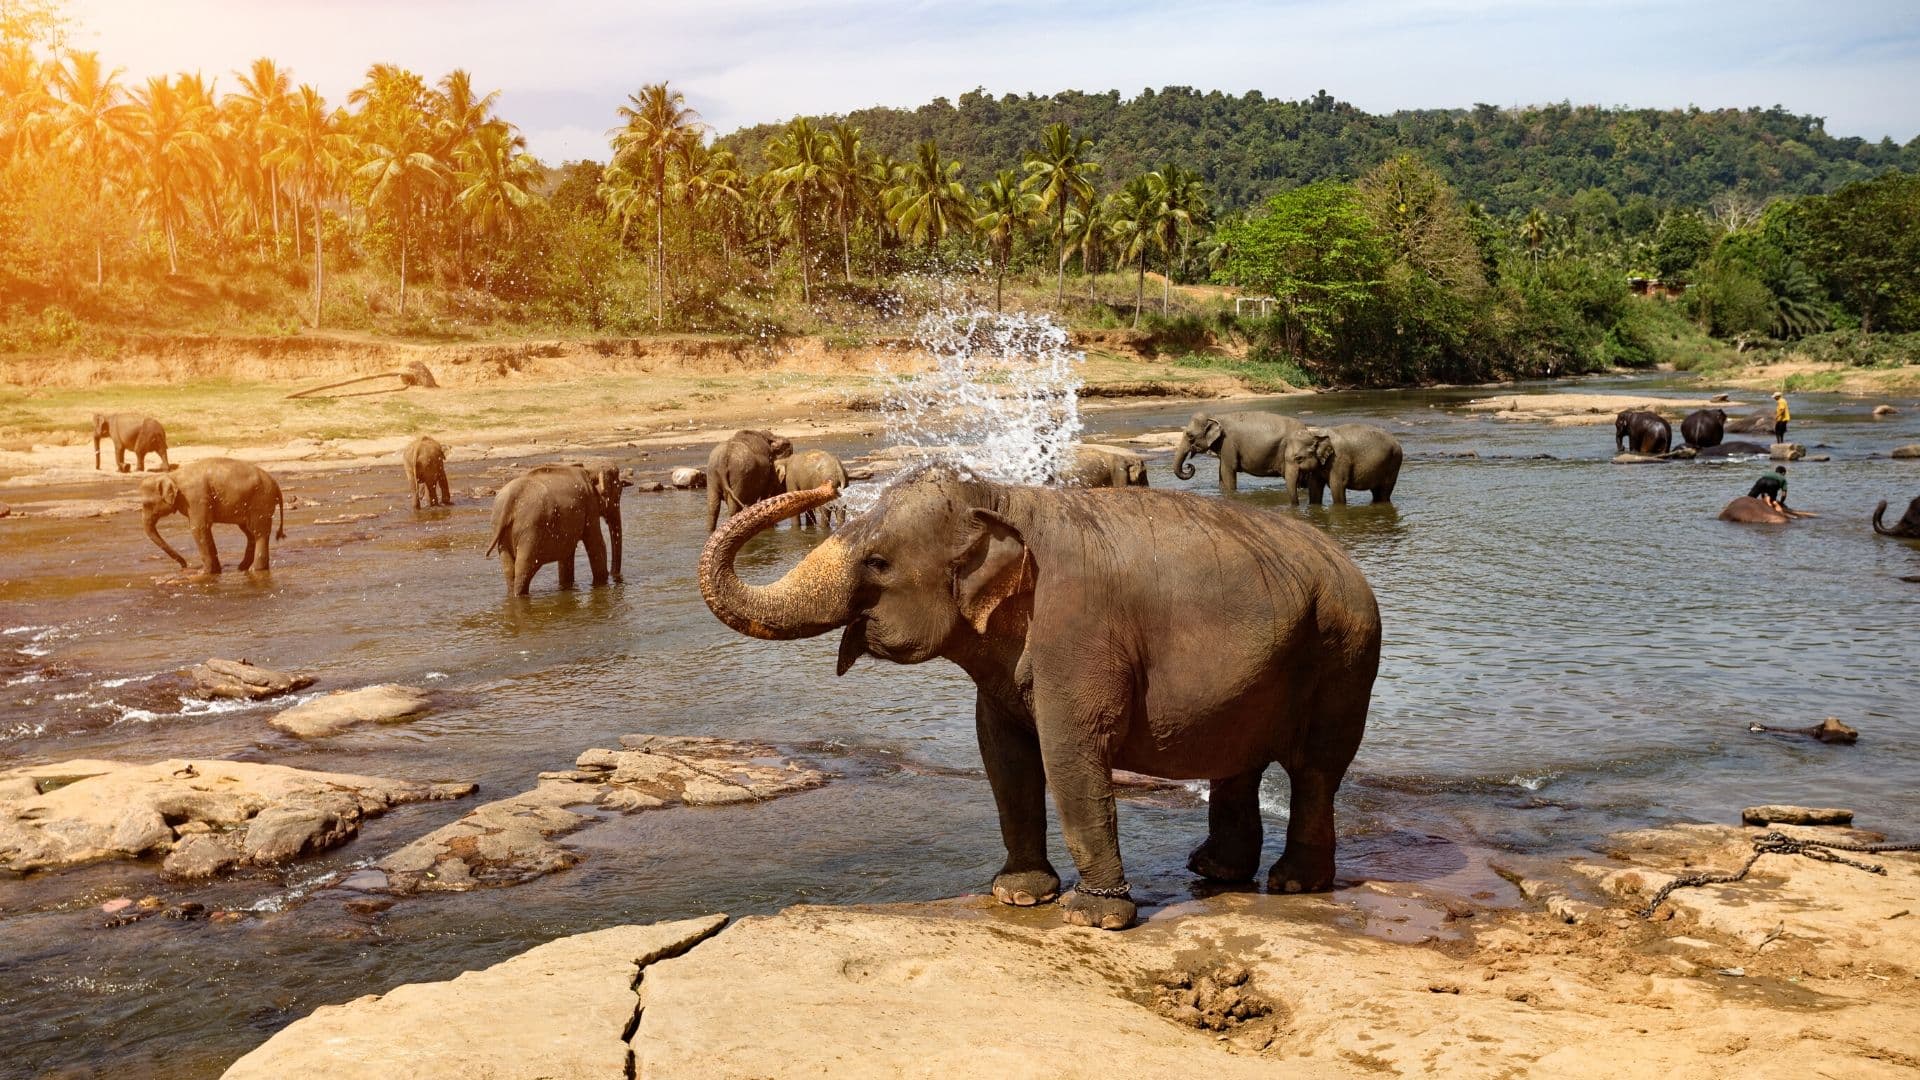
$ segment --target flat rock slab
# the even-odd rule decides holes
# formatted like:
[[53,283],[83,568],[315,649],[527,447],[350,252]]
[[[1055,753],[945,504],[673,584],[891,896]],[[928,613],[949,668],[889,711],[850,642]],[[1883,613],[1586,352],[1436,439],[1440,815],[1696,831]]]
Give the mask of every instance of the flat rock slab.
[[229,660],[214,658],[194,667],[190,672],[200,693],[216,698],[258,700],[289,693],[311,685],[316,681],[313,676],[297,673],[287,673],[259,667],[245,660]]
[[1891,453],[1891,457],[1897,459],[1920,459],[1920,444],[1910,444],[1894,449]]
[[547,1078],[618,1078],[630,1075],[627,1036],[640,1002],[635,988],[648,965],[683,952],[720,930],[726,919],[716,915],[661,924],[616,927],[552,941],[495,965],[447,981],[406,985],[339,1005],[322,1007],[286,1028],[233,1064],[224,1075],[227,1080],[278,1080],[285,1077],[327,1077],[336,1080],[391,1080],[398,1075],[425,1080],[543,1080]]
[[1851,825],[1854,819],[1854,813],[1851,809],[1837,808],[1819,808],[1788,805],[1763,805],[1744,808],[1741,814],[1743,823],[1750,825],[1764,825],[1775,823],[1809,826],[1836,825]]
[[432,695],[426,690],[398,684],[380,684],[359,689],[335,691],[284,710],[267,721],[273,726],[301,738],[318,738],[332,736],[362,724],[392,722],[416,716],[426,711],[432,703]]
[[631,735],[622,737],[623,749],[590,749],[579,756],[574,769],[545,773],[532,790],[480,806],[456,821],[414,841],[375,864],[388,877],[383,891],[405,894],[518,884],[574,865],[578,857],[553,841],[588,824],[592,817],[567,808],[582,805],[623,812],[761,801],[826,784],[828,774],[778,758],[773,747],[710,738]]
[[82,760],[0,773],[0,868],[19,873],[52,870],[103,860],[166,854],[165,871],[183,877],[203,876],[236,866],[273,864],[336,846],[355,835],[363,821],[403,804],[465,796],[475,790],[472,784],[414,782],[241,762],[175,759],[148,764]]

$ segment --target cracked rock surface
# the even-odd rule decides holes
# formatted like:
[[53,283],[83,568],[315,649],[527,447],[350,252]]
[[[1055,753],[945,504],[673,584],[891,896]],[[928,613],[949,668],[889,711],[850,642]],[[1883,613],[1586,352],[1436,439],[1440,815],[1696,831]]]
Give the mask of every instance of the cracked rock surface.
[[475,790],[472,784],[418,782],[242,762],[175,759],[148,764],[79,760],[0,772],[0,868],[19,873],[57,869],[103,860],[166,854],[165,871],[176,876],[199,878],[239,865],[268,865],[324,850],[352,838],[364,820],[403,804],[461,797]]
[[379,860],[375,868],[386,875],[385,891],[407,894],[516,884],[575,865],[577,856],[553,841],[586,825],[592,817],[571,807],[590,807],[623,812],[761,801],[823,785],[829,777],[823,772],[778,758],[770,746],[713,738],[631,735],[622,737],[622,749],[589,749],[579,756],[573,770],[544,773],[532,790],[476,807],[472,812]]
[[259,667],[245,660],[229,660],[214,658],[190,670],[198,691],[212,698],[257,700],[289,693],[311,685],[316,681],[313,676],[297,673],[287,673]]
[[404,985],[338,1005],[319,1008],[237,1061],[224,1075],[229,1080],[271,1080],[301,1076],[348,1080],[388,1080],[399,1075],[424,1080],[484,1077],[494,1080],[535,1080],[539,1078],[618,1078],[630,1075],[628,1042],[640,1003],[636,988],[651,963],[683,952],[718,931],[727,919],[717,915],[659,924],[615,927],[555,940],[487,968],[445,981]]

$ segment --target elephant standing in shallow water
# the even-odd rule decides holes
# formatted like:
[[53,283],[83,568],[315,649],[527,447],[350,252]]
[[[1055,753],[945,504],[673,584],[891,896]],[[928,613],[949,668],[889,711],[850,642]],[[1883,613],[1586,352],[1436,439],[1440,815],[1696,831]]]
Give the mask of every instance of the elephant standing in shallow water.
[[1403,458],[1403,448],[1389,432],[1371,425],[1351,424],[1331,428],[1305,427],[1288,436],[1284,444],[1286,459],[1285,468],[1289,505],[1296,505],[1297,495],[1304,489],[1310,505],[1320,505],[1324,488],[1331,487],[1333,504],[1345,506],[1347,490],[1369,490],[1375,503],[1390,502]]
[[1245,881],[1256,875],[1261,854],[1260,779],[1270,763],[1279,761],[1292,782],[1285,852],[1269,873],[1269,888],[1290,892],[1329,889],[1334,878],[1334,795],[1361,740],[1379,659],[1381,624],[1375,598],[1363,575],[1336,544],[1308,524],[1220,500],[1140,488],[1085,490],[998,485],[935,464],[902,475],[872,509],[822,543],[777,583],[749,586],[734,573],[734,556],[753,535],[834,496],[830,486],[781,496],[738,515],[708,541],[698,567],[702,595],[719,620],[742,634],[777,641],[842,630],[837,671],[868,655],[908,665],[945,657],[977,684],[975,723],[1008,857],[992,886],[998,900],[1020,906],[1056,896],[1061,883],[1047,856],[1046,797],[1051,793],[1081,881],[1064,906],[1067,922],[1118,929],[1135,918],[1117,840],[1112,769],[1211,782],[1208,838],[1191,854],[1189,869],[1214,880]]
[[1910,503],[1902,518],[1891,528],[1882,526],[1882,518],[1889,504],[1884,500],[1878,503],[1873,514],[1872,523],[1876,534],[1908,539],[1920,539],[1920,497],[1916,497]]
[[[838,457],[827,451],[815,449],[775,460],[775,471],[783,490],[789,492],[813,489],[828,484],[837,492],[845,489],[849,480],[844,464]],[[830,529],[837,518],[842,524],[846,519],[846,509],[836,501],[818,509],[819,515]],[[816,524],[815,511],[808,511],[795,517],[796,527],[810,527]]]
[[[201,573],[216,574],[223,572],[212,535],[213,524],[237,524],[246,536],[246,546],[238,570],[269,570],[271,539],[284,538],[284,502],[277,480],[254,464],[227,458],[211,458],[188,464],[175,472],[147,477],[140,486],[145,534],[183,569],[189,562],[163,539],[156,526],[159,520],[176,512],[187,516],[201,560]],[[280,515],[280,528],[276,534],[273,525],[276,508]]]
[[1668,421],[1656,413],[1644,410],[1624,410],[1616,415],[1616,451],[1627,450],[1644,454],[1666,454],[1671,447],[1672,430]]
[[707,530],[710,535],[717,526],[721,507],[724,502],[729,514],[737,514],[744,508],[782,493],[782,485],[775,468],[775,461],[792,455],[791,441],[765,430],[743,429],[711,449],[707,466]]
[[1701,449],[1718,446],[1724,438],[1728,418],[1724,409],[1700,409],[1689,414],[1682,422],[1681,433],[1686,444]]
[[429,436],[420,436],[408,445],[402,453],[403,466],[409,485],[415,510],[420,509],[422,492],[426,492],[428,506],[442,506],[451,504],[449,483],[445,468],[446,454],[441,444]]
[[1220,490],[1225,494],[1237,493],[1237,474],[1242,472],[1259,476],[1282,476],[1285,472],[1284,444],[1287,437],[1305,426],[1293,417],[1265,412],[1235,412],[1214,417],[1205,412],[1195,412],[1176,445],[1173,467],[1176,476],[1183,480],[1192,479],[1194,470],[1188,459],[1190,454],[1213,453],[1219,457]]
[[561,589],[573,588],[575,575],[575,548],[585,545],[594,587],[609,583],[606,546],[598,526],[612,508],[616,553],[618,549],[618,479],[608,494],[603,473],[576,464],[540,465],[508,483],[496,496],[491,525],[491,541],[485,555],[499,554],[509,596],[528,596],[531,579],[542,565],[556,562]]

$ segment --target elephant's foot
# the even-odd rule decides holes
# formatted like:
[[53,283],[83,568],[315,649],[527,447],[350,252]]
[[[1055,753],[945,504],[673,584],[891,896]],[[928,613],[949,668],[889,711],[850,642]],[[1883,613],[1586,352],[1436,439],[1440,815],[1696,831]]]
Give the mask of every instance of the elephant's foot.
[[1187,865],[1190,871],[1211,881],[1233,883],[1252,881],[1257,872],[1260,852],[1259,839],[1255,839],[1251,845],[1225,842],[1214,836],[1210,836],[1191,853]]
[[1134,924],[1137,911],[1135,903],[1127,897],[1090,896],[1076,891],[1069,894],[1063,903],[1063,920],[1070,925],[1093,927],[1109,930],[1122,930]]
[[1275,863],[1268,875],[1268,887],[1271,892],[1282,893],[1325,892],[1333,889],[1335,877],[1334,857],[1331,850],[1304,850],[1290,844],[1281,859]]
[[1057,874],[1050,868],[1043,869],[1000,873],[993,880],[992,893],[999,902],[1008,905],[1026,907],[1049,902],[1057,898],[1061,883]]

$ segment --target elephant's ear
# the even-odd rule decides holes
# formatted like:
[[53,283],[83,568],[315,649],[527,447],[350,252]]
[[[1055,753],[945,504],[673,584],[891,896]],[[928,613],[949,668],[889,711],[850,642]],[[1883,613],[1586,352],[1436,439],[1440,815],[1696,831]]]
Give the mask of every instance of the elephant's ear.
[[181,494],[177,484],[171,476],[163,474],[156,478],[156,488],[163,504],[178,509],[181,502]]
[[994,611],[1002,602],[1033,588],[1033,564],[1024,542],[1017,529],[1003,518],[987,510],[975,509],[970,514],[975,530],[954,565],[953,589],[960,611],[978,633],[984,634]]
[[1224,430],[1219,421],[1209,418],[1205,420],[1203,445],[1209,448],[1216,446],[1224,440]]
[[1316,459],[1322,467],[1330,467],[1335,455],[1335,451],[1332,438],[1328,433],[1322,430],[1314,429],[1313,434],[1313,451]]

